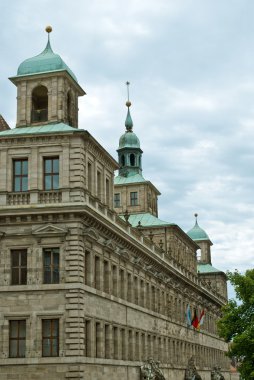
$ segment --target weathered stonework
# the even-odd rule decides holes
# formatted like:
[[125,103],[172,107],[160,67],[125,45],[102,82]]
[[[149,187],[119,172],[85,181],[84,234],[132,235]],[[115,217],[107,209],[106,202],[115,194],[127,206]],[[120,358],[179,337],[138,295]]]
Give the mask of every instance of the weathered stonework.
[[[226,380],[230,379],[229,362],[225,355],[227,344],[217,336],[216,322],[226,298],[200,280],[197,271],[196,252],[197,246],[177,225],[154,229],[152,239],[148,229],[131,227],[129,223],[122,220],[113,208],[114,174],[119,165],[88,132],[74,128],[55,132],[51,131],[16,134],[0,132],[0,376],[1,380],[41,379],[56,380],[140,380],[140,366],[150,357],[161,363],[160,368],[166,380],[183,379],[188,360],[193,357],[203,380],[209,380],[213,366],[220,365]],[[41,82],[49,89],[49,123],[65,122],[65,106],[67,86],[73,85],[73,90],[81,91],[67,73],[49,73],[15,80],[18,87],[18,108],[17,127],[24,125],[30,126],[31,96],[32,87]],[[43,320],[53,320],[59,323],[58,347],[57,356],[43,356]],[[25,321],[26,328],[24,357],[10,355],[12,340],[10,328],[12,321]],[[45,190],[43,183],[44,174],[43,165],[45,157],[59,157],[59,185],[57,189]],[[14,191],[13,176],[13,161],[23,158],[28,160],[28,191]],[[59,254],[58,280],[49,284],[45,280],[45,250],[56,249]],[[13,284],[14,268],[12,251],[25,250],[27,275],[25,283]],[[200,311],[204,309],[206,313],[205,321],[200,331],[187,327],[185,314],[187,305]],[[157,202],[147,205],[145,197],[144,202],[153,214],[157,216]]]

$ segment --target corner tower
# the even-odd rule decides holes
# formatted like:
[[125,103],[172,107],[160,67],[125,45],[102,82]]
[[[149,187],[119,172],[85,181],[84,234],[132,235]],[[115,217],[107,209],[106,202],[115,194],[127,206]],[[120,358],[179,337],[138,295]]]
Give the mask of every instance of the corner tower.
[[197,265],[198,276],[219,293],[227,300],[227,278],[224,272],[216,268],[212,265],[211,256],[211,247],[213,244],[210,239],[208,235],[199,225],[197,220],[198,214],[194,214],[196,219],[195,224],[193,228],[186,233],[200,248],[201,252],[201,257]]
[[9,78],[17,87],[17,120],[16,127],[20,127],[33,126],[45,124],[54,124],[62,122],[78,129],[78,97],[86,94],[80,86],[75,75],[65,63],[59,55],[54,53],[51,47],[50,40],[50,34],[53,29],[49,26],[45,28],[48,35],[48,40],[45,49],[37,56],[27,59],[20,64],[16,76]]
[[198,214],[194,214],[195,218],[196,219],[194,227],[190,230],[187,233],[188,236],[197,243],[200,248],[201,252],[201,254],[200,263],[205,264],[211,264],[211,250],[210,248],[213,244],[210,239],[206,232],[201,228],[200,227],[197,220]]

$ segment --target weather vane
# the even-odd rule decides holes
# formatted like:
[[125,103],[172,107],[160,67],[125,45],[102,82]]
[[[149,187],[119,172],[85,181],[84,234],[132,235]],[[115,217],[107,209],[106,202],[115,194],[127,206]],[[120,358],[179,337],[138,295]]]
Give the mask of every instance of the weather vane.
[[126,103],[126,106],[129,107],[131,106],[131,102],[129,100],[129,88],[130,82],[128,81],[126,82],[127,90],[127,99],[128,99]]

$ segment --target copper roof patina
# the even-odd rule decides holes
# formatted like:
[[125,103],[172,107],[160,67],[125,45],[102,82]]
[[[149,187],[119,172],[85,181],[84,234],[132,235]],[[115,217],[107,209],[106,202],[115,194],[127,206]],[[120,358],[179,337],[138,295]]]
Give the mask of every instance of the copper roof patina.
[[209,273],[220,273],[223,272],[219,270],[214,267],[210,264],[209,263],[205,264],[203,264],[199,263],[197,266],[198,273],[202,274]]
[[[155,216],[149,213],[139,213],[135,214],[130,214],[129,217],[128,221],[132,226],[133,227],[139,227],[137,226],[143,227],[147,227],[152,226],[150,227],[161,226],[171,226],[175,225],[174,223],[170,223],[163,221]],[[124,220],[125,220],[124,214],[119,216]]]
[[13,136],[24,135],[45,134],[51,133],[68,132],[72,132],[81,131],[80,129],[74,128],[69,126],[69,125],[62,123],[58,123],[54,124],[49,124],[37,126],[28,127],[12,128],[14,129],[5,130],[0,132],[0,137],[7,136]]
[[33,57],[29,58],[24,61],[19,65],[17,73],[17,77],[21,76],[38,74],[39,73],[45,73],[63,71],[67,71],[77,83],[77,78],[69,67],[68,67],[60,56],[60,55],[54,53],[51,47],[50,41],[49,34],[53,29],[50,27],[45,29],[48,33],[48,41],[46,46],[44,50],[40,54]]

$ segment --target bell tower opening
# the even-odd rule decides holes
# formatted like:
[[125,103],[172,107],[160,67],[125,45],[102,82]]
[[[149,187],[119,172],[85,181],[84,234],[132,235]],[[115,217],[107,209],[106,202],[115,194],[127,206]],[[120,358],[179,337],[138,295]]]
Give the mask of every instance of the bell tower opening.
[[132,152],[132,154],[130,154],[130,164],[131,166],[135,166],[135,156]]
[[67,116],[68,124],[71,126],[73,126],[73,107],[72,96],[70,92],[71,91],[68,91],[67,96]]
[[32,92],[32,102],[31,121],[32,123],[43,122],[48,121],[48,89],[44,86],[40,85],[36,87],[35,87]]
[[121,157],[121,166],[125,166],[125,157],[123,154]]

